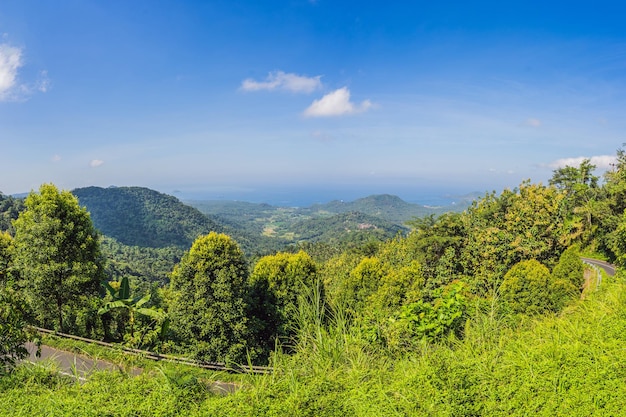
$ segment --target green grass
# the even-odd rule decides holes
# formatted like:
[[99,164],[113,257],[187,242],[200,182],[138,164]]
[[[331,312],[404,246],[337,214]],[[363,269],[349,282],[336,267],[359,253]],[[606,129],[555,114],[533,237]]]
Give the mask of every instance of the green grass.
[[291,355],[278,355],[275,359],[277,372],[266,376],[237,375],[244,388],[234,394],[222,397],[211,392],[203,378],[175,365],[170,368],[159,368],[158,364],[140,376],[134,378],[118,373],[96,373],[87,383],[81,384],[56,376],[52,370],[21,366],[11,375],[0,379],[0,416],[358,416],[601,416],[622,415],[626,405],[626,287],[619,279],[606,279],[598,291],[583,300],[576,301],[559,315],[512,320],[498,312],[497,303],[478,314],[467,327],[464,340],[450,340],[438,345],[421,344],[417,351],[402,357],[394,357],[372,352],[371,348],[337,321],[328,328],[310,328],[310,338]]

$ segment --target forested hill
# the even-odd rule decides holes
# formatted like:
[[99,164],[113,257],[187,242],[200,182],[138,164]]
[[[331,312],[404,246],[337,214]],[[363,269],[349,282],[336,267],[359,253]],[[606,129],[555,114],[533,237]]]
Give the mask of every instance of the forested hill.
[[347,212],[338,214],[328,217],[316,217],[294,223],[290,228],[293,233],[298,236],[300,241],[334,243],[362,243],[373,240],[383,241],[394,237],[399,233],[407,232],[406,230],[399,226],[383,220],[377,217],[357,212]]
[[209,233],[210,231],[225,232],[225,227],[217,223],[194,208],[184,204],[174,197],[147,188],[137,187],[111,187],[107,188],[93,187],[74,189],[72,193],[77,196],[81,205],[87,207],[95,227],[105,235],[113,238],[126,245],[157,248],[172,246],[176,246],[187,249],[199,235]]
[[454,206],[438,207],[432,207],[406,202],[396,195],[382,194],[380,195],[373,195],[348,202],[337,200],[324,204],[315,204],[308,209],[314,212],[345,213],[350,212],[358,212],[377,217],[396,224],[401,225],[416,217],[422,217],[432,214],[440,214],[451,211],[461,211],[468,207],[472,199],[463,200],[458,204]]
[[12,223],[13,220],[17,219],[19,212],[24,209],[24,204],[23,199],[19,199],[7,196],[0,192],[0,232],[5,231],[12,231],[13,228]]

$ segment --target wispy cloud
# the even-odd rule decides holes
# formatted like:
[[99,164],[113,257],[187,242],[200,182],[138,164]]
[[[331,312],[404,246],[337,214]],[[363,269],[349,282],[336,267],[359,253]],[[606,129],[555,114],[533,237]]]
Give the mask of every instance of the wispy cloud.
[[368,100],[366,100],[357,105],[350,101],[350,92],[346,86],[325,95],[320,99],[315,101],[304,111],[303,115],[307,117],[325,117],[347,115],[366,111],[372,107],[372,103]]
[[51,161],[56,163],[57,162],[61,161],[62,159],[62,157],[60,155],[56,154],[52,156]]
[[616,157],[612,155],[599,155],[601,156],[582,157],[564,158],[553,161],[547,164],[546,163],[547,167],[554,169],[562,168],[568,166],[574,167],[578,167],[585,159],[589,159],[592,165],[594,165],[599,169],[604,170],[609,169],[612,165],[616,163]]
[[282,71],[277,71],[275,72],[271,72],[264,81],[256,81],[252,79],[245,79],[242,83],[240,89],[249,92],[265,90],[271,91],[274,90],[284,90],[296,93],[310,93],[322,87],[321,76],[310,77],[298,75],[293,73],[286,73]]
[[526,126],[536,128],[540,127],[543,124],[541,120],[534,118],[528,118],[528,119],[524,121],[523,125]]
[[36,89],[42,93],[46,93],[50,88],[51,84],[50,79],[49,79],[47,70],[42,70],[39,74],[39,78],[36,83]]
[[22,53],[21,49],[9,45],[5,43],[6,44],[0,44],[0,101],[5,100],[9,98],[13,89],[17,83],[17,79],[18,69],[23,65],[22,60]]
[[91,161],[89,165],[93,168],[96,168],[104,164],[104,162],[103,160],[95,159]]
[[[20,83],[18,79],[20,67],[25,66],[22,58],[23,53],[22,49],[6,43],[0,44],[0,101],[19,101],[27,99],[28,97],[37,92],[45,93],[50,89],[51,83],[46,70],[40,71],[36,81],[27,83]],[[5,33],[2,38],[8,38]]]

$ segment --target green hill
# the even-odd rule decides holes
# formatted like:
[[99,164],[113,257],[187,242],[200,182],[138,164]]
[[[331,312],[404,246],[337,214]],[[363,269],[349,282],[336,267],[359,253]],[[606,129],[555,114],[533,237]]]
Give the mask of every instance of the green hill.
[[423,217],[432,214],[440,214],[451,211],[461,211],[467,207],[467,203],[463,202],[455,206],[437,207],[429,207],[422,205],[407,202],[396,196],[387,194],[373,195],[348,202],[337,200],[324,204],[317,204],[310,207],[309,210],[314,213],[322,213],[326,212],[331,213],[359,212],[373,216],[395,224],[402,225],[408,221],[416,217]]
[[194,208],[184,204],[174,197],[147,188],[137,187],[112,187],[108,188],[92,187],[74,189],[72,193],[77,196],[81,205],[86,206],[90,213],[95,226],[105,235],[113,238],[125,245],[144,247],[159,248],[174,246],[188,248],[197,236],[213,231],[224,232],[224,227],[218,224]]
[[358,212],[347,212],[330,216],[318,217],[299,221],[293,224],[290,229],[294,235],[294,241],[323,242],[330,243],[365,242],[374,239],[382,241],[393,237],[399,233],[407,231],[399,226],[383,220],[377,217]]

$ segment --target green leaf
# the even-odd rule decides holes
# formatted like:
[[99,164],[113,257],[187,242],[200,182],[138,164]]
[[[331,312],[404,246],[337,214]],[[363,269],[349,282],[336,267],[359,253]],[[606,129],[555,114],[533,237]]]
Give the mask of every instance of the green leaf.
[[130,288],[129,281],[127,277],[123,277],[120,286],[119,294],[119,298],[123,299],[127,299],[130,298]]
[[148,294],[146,295],[134,303],[134,306],[137,308],[141,307],[143,305],[149,301],[151,297],[151,294]]
[[147,308],[140,308],[136,310],[136,313],[156,319],[161,319],[164,315],[165,314],[161,312],[153,309]]

